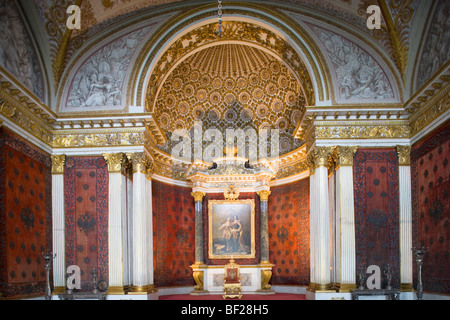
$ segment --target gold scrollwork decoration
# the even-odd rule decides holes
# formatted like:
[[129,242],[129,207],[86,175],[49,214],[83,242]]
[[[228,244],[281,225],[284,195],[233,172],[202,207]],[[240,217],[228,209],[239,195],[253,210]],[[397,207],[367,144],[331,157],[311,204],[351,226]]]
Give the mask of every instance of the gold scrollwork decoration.
[[269,290],[271,289],[271,285],[269,283],[271,279],[272,275],[272,270],[270,269],[265,269],[261,270],[261,289],[264,290]]
[[196,270],[198,271],[193,271],[193,277],[195,281],[196,285],[194,286],[194,290],[197,291],[203,291],[204,289],[204,275],[203,271]]
[[231,185],[225,190],[224,195],[225,199],[228,200],[236,200],[240,197],[239,196],[240,193],[238,189],[233,186],[235,185]]

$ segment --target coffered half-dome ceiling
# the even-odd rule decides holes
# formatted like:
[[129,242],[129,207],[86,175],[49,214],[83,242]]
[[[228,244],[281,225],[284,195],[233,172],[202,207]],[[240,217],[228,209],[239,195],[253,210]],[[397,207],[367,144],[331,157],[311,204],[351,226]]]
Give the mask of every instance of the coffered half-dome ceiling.
[[[285,64],[272,55],[252,46],[237,44],[221,44],[204,49],[190,56],[177,66],[165,81],[157,97],[155,106],[153,111],[156,119],[165,132],[173,132],[177,129],[184,129],[191,130],[196,120],[201,122],[203,130],[215,128],[224,133],[228,129],[254,129],[256,133],[263,129],[278,129],[280,133],[280,152],[285,153],[299,147],[301,143],[293,138],[293,133],[305,107],[305,99],[299,82]],[[162,149],[170,150],[170,134],[167,145]]]

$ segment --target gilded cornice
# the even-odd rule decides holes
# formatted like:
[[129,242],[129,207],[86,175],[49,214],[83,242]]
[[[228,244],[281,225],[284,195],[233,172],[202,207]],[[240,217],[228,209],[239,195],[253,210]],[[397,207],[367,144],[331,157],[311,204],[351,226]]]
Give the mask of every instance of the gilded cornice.
[[82,148],[103,147],[126,146],[144,146],[148,139],[145,128],[138,128],[124,129],[114,128],[112,129],[106,129],[102,130],[98,129],[88,130],[60,130],[56,131],[52,143],[52,148]]
[[[36,106],[34,103],[30,103],[25,106],[26,100],[17,101],[4,91],[0,89],[0,115],[1,115],[13,123],[32,135],[50,147],[53,139],[53,132],[44,121],[37,116],[35,112],[41,109],[32,109]],[[16,94],[15,90],[12,94]]]
[[339,139],[410,139],[410,130],[407,122],[401,121],[403,122],[389,124],[384,122],[376,122],[340,124],[339,123],[321,124],[320,123],[315,125],[315,137],[320,140]]
[[[421,92],[415,95],[406,105],[408,113],[410,113],[410,117],[409,121],[411,130],[411,136],[418,134],[421,130],[425,128],[435,120],[449,110],[450,106],[450,100],[449,96],[450,88],[450,74],[446,74],[436,78],[425,87]],[[447,73],[450,73],[450,69],[447,65]]]

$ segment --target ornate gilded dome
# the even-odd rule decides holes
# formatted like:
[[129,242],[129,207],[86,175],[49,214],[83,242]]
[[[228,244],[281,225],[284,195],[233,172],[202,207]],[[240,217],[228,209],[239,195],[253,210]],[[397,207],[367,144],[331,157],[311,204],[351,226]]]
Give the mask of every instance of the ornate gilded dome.
[[262,129],[279,129],[280,135],[280,154],[286,153],[300,146],[300,143],[293,138],[293,134],[305,106],[305,99],[299,83],[290,70],[280,61],[270,54],[252,46],[233,43],[227,43],[206,48],[188,57],[173,70],[164,83],[158,95],[154,111],[154,115],[162,129],[167,133],[168,143],[161,149],[165,151],[171,150],[170,140],[170,133],[177,129],[184,129],[191,130],[195,121],[200,121],[204,131],[211,128],[217,128],[225,135],[226,129],[252,128],[257,132]]

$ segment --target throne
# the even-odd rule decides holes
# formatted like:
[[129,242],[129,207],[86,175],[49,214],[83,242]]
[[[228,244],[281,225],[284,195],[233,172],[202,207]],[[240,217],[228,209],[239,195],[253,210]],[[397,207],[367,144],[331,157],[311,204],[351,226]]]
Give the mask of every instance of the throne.
[[240,275],[240,266],[235,263],[232,258],[229,263],[224,267],[225,272],[223,288],[224,292],[223,298],[237,298],[241,299],[242,295],[241,294],[242,287],[240,281],[241,280]]

